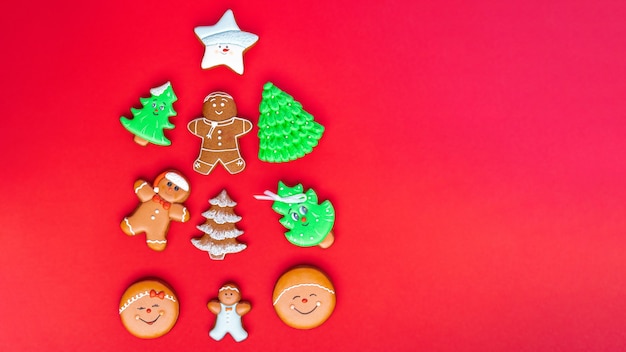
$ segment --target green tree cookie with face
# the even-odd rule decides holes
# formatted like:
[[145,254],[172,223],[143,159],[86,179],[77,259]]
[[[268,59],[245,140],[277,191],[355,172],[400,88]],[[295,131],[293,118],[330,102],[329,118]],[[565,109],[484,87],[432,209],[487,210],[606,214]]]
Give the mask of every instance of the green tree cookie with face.
[[130,119],[123,116],[120,119],[121,124],[130,132],[135,135],[134,141],[143,146],[147,145],[149,142],[158,145],[167,146],[171,145],[171,141],[165,137],[163,129],[172,129],[176,126],[169,122],[168,118],[177,114],[174,110],[172,105],[177,99],[169,81],[163,85],[150,90],[151,98],[139,98],[143,106],[142,109],[130,108],[134,119]]
[[288,241],[295,245],[303,247],[319,246],[323,248],[328,248],[334,243],[334,236],[332,230],[335,219],[335,212],[332,204],[327,200],[319,204],[317,195],[314,190],[310,189],[304,193],[303,186],[299,184],[293,187],[289,187],[279,180],[277,194],[267,191],[265,192],[266,196],[256,196],[257,199],[275,200],[271,208],[279,214],[284,215],[280,222],[283,226],[289,230],[285,235]]

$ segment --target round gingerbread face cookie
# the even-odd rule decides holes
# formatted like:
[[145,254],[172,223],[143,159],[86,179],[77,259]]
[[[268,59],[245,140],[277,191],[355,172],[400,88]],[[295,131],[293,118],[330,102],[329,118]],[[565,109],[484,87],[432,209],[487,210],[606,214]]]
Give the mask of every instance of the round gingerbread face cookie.
[[126,290],[122,296],[119,307],[119,314],[124,327],[133,335],[140,338],[148,339],[160,337],[170,331],[175,324],[179,314],[179,302],[173,290],[166,284],[159,280],[143,280],[133,284]]
[[312,329],[324,323],[330,316],[334,310],[336,301],[334,286],[330,280],[323,272],[316,268],[309,266],[298,266],[287,271],[278,279],[273,292],[273,304],[277,314],[282,321],[289,326],[299,329]]

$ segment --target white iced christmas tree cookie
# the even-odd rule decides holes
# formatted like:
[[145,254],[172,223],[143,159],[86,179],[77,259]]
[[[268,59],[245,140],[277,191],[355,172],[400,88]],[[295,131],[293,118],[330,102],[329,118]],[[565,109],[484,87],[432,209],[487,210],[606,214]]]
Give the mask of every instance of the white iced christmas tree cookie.
[[205,234],[200,237],[191,239],[192,244],[200,250],[208,252],[210,258],[216,260],[220,260],[224,259],[225,255],[231,253],[237,253],[242,251],[247,247],[246,244],[238,242],[236,238],[245,233],[236,227],[236,223],[240,221],[241,217],[235,214],[234,207],[238,204],[232,200],[224,189],[219,195],[209,201],[211,205],[210,209],[201,214],[207,220],[203,224],[196,227]]
[[228,9],[218,22],[212,26],[199,26],[194,29],[195,34],[205,46],[205,52],[202,60],[201,67],[206,69],[221,65],[226,65],[238,74],[242,75],[244,70],[243,61],[243,53],[258,41],[258,36],[252,33],[241,31],[236,22],[232,10]]

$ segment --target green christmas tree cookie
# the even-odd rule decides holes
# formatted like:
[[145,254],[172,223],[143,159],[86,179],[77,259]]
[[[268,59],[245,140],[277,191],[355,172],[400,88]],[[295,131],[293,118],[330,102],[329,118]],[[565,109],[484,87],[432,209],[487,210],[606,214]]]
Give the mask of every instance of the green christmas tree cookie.
[[294,100],[292,96],[279,89],[270,82],[264,85],[260,107],[260,115],[258,124],[259,130],[258,135],[260,142],[259,159],[268,162],[288,162],[302,157],[310,152],[316,146],[324,131],[324,127],[315,121],[312,115],[305,111],[300,103]]
[[334,235],[332,231],[335,219],[335,212],[331,203],[327,200],[319,204],[317,195],[314,190],[310,189],[304,193],[303,186],[299,184],[293,187],[289,187],[279,180],[277,194],[267,191],[262,195],[255,196],[256,199],[265,200],[273,200],[272,209],[279,214],[284,215],[279,222],[290,231],[286,232],[285,235],[288,241],[295,245],[303,247],[319,246],[323,248],[328,248],[334,243]]
[[176,126],[169,122],[168,118],[177,114],[173,109],[172,104],[178,99],[174,93],[170,81],[163,85],[150,90],[151,98],[139,98],[144,108],[140,109],[130,108],[134,119],[130,119],[123,116],[120,119],[121,124],[129,131],[135,135],[134,141],[143,146],[147,145],[150,142],[157,145],[167,146],[171,145],[171,141],[167,139],[164,135],[163,129],[172,129]]

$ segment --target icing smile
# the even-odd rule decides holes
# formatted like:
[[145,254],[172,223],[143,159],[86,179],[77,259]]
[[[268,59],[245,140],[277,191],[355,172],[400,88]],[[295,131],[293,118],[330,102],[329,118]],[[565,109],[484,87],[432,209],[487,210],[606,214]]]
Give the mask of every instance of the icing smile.
[[149,325],[152,325],[153,324],[159,319],[161,315],[159,315],[152,321],[147,321],[141,318],[138,319],[145,323]]
[[312,310],[307,312],[303,312],[299,310],[294,306],[293,309],[294,310],[303,315],[306,315],[311,313],[316,310],[318,306],[316,305]]

